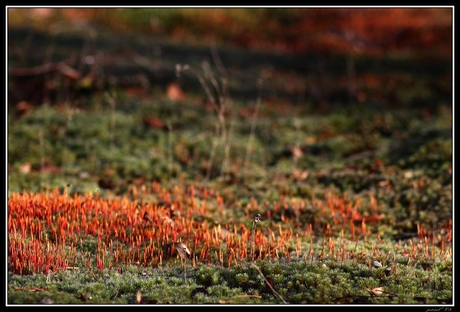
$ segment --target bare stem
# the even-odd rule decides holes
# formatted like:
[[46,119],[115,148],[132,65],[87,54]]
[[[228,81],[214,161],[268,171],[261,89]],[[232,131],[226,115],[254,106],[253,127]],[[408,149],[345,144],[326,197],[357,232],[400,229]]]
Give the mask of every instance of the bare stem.
[[251,259],[254,260],[255,242],[255,232],[257,223],[260,222],[260,214],[258,214],[254,217],[252,225],[251,242]]
[[[259,94],[257,98],[254,114],[253,113],[251,125],[250,134],[246,151],[244,166],[247,167],[249,164],[252,151],[252,147],[257,120],[261,102],[261,87],[259,90]],[[260,82],[261,85],[261,79],[259,82]]]
[[211,175],[212,165],[214,160],[215,152],[217,145],[217,133],[219,129],[219,125],[220,124],[216,123],[216,136],[214,136],[211,150],[210,155],[207,166],[206,179],[209,180]]
[[172,126],[170,121],[169,118],[166,122],[168,130],[168,169],[170,178],[171,178],[172,172],[172,161],[173,157],[172,152]]
[[257,265],[253,263],[252,266],[261,274],[265,281],[272,291],[279,299],[283,301],[284,304],[288,304],[283,298],[272,286],[267,279],[263,274]]
[[110,95],[108,95],[108,99],[110,106],[111,110],[110,111],[110,150],[113,151],[114,142],[115,122],[115,116],[116,102],[114,98]]
[[234,119],[232,119],[230,125],[230,127],[229,136],[228,136],[226,141],[225,141],[224,160],[222,164],[221,171],[221,175],[225,173],[225,170],[227,165],[230,152],[230,149],[233,132],[234,126]]
[[[39,132],[39,140],[41,159],[41,169],[42,171],[45,165],[45,151],[44,136],[43,129],[40,129]],[[40,175],[40,177],[44,176],[42,175]],[[40,178],[41,183],[42,182],[41,180],[42,178]]]

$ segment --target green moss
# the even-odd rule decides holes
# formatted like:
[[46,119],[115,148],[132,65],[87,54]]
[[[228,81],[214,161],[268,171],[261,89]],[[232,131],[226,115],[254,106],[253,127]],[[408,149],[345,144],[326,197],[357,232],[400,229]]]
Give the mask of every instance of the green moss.
[[[8,273],[8,304],[38,303],[47,299],[59,304],[136,304],[141,293],[142,303],[159,304],[269,304],[327,304],[350,303],[393,304],[448,303],[452,301],[453,261],[446,256],[441,259],[439,241],[430,246],[427,254],[421,248],[411,253],[411,246],[417,245],[420,227],[442,236],[452,218],[452,114],[445,99],[450,99],[450,80],[436,61],[386,58],[377,61],[385,65],[386,74],[370,72],[383,80],[378,89],[366,86],[377,99],[348,105],[327,95],[341,91],[344,57],[312,57],[313,64],[327,64],[324,86],[315,78],[305,76],[305,56],[268,55],[251,51],[229,50],[221,55],[232,74],[229,82],[232,105],[225,114],[226,138],[216,134],[217,115],[202,101],[203,89],[194,77],[184,75],[179,82],[189,95],[185,101],[172,101],[163,94],[166,81],[154,81],[144,98],[129,95],[120,83],[108,86],[117,90],[112,94],[84,96],[62,111],[59,106],[38,106],[23,117],[15,118],[13,106],[8,122],[8,193],[24,191],[37,192],[70,184],[70,194],[97,193],[107,197],[122,196],[135,185],[148,187],[155,181],[172,194],[172,201],[181,201],[181,195],[174,192],[175,188],[206,187],[223,197],[223,211],[214,196],[194,195],[195,205],[206,205],[209,214],[203,216],[187,215],[191,222],[217,224],[230,229],[239,223],[251,229],[251,216],[260,212],[263,221],[256,228],[266,238],[279,237],[281,231],[292,231],[296,239],[286,239],[283,246],[268,245],[279,253],[254,262],[260,271],[248,259],[228,263],[229,249],[224,242],[211,247],[207,263],[187,264],[185,273],[178,259],[165,261],[160,269],[157,263],[135,266],[123,262],[112,268],[109,259],[102,271],[94,267],[99,238],[79,233],[75,268],[45,276],[41,273],[20,276]],[[198,34],[209,25],[195,13],[185,10],[117,10],[119,21],[149,28],[156,21],[167,30],[177,24],[193,26],[191,32]],[[199,67],[205,55],[209,55],[209,47],[177,45],[159,40],[156,44],[162,52],[159,72],[171,82],[176,63]],[[268,10],[236,10],[229,14],[235,21],[250,22],[253,27],[287,25],[299,17],[285,11]],[[245,116],[257,94],[256,82],[268,61],[274,63],[272,79],[266,79],[259,114],[252,133],[252,114]],[[98,48],[109,54],[127,46],[150,52],[151,42],[139,34],[118,45],[101,33],[97,34],[108,41]],[[288,89],[297,83],[318,91],[323,104],[316,106],[317,99],[302,101],[279,100],[293,96]],[[73,55],[62,39],[82,43],[82,37],[59,36],[55,55]],[[112,70],[122,78],[128,73],[138,73],[140,68],[114,61]],[[375,224],[366,219],[366,236],[362,232],[363,222],[350,220],[349,209],[354,209],[361,217],[384,216]],[[355,62],[361,76],[375,62],[357,56]],[[150,127],[142,122],[147,115],[173,127]],[[42,43],[28,58],[28,65],[43,62],[38,49],[49,45]],[[223,38],[238,30],[238,22],[229,28],[218,27]],[[10,54],[12,64],[18,63],[17,44]],[[10,39],[26,41],[26,32],[18,32]],[[380,287],[384,289],[383,296],[374,296],[368,291]],[[385,266],[376,270],[369,265],[375,258]],[[148,194],[146,201],[159,202],[159,194]],[[60,170],[49,173],[40,172],[50,164]],[[292,147],[299,147],[303,154],[293,158]],[[404,103],[403,107],[391,108],[394,100]],[[223,264],[213,253],[223,251]],[[272,14],[273,24],[261,23]],[[249,163],[245,165],[248,149],[252,150]],[[113,110],[107,100],[116,100]],[[421,100],[430,103],[415,108]],[[197,256],[202,246],[194,246]],[[405,245],[410,254],[402,255]],[[122,248],[128,252],[132,247],[127,245]]]

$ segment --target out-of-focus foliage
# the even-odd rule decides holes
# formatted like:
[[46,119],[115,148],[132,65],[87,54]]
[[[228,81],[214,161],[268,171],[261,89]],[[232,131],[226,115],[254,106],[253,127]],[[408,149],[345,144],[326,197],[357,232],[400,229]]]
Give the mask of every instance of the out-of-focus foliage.
[[393,51],[407,52],[417,54],[436,54],[451,58],[452,40],[452,16],[453,8],[446,7],[430,8],[331,8],[304,7],[306,8],[96,8],[52,8],[20,9],[12,8],[8,9],[9,27],[29,25],[46,30],[57,30],[69,23],[90,23],[99,24],[114,32],[123,31],[140,31],[146,33],[171,37],[181,40],[198,42],[209,41],[231,44],[241,47],[288,52],[323,52],[335,51],[348,52],[350,44],[363,53],[385,53]]

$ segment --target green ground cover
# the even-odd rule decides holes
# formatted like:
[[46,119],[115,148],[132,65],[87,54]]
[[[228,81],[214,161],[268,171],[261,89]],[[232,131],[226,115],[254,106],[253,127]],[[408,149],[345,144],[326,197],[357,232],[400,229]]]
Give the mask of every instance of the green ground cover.
[[[198,41],[180,42],[139,32],[134,37],[131,24],[116,36],[105,28],[89,26],[93,32],[77,31],[61,23],[61,32],[37,31],[19,24],[9,29],[8,53],[9,89],[7,146],[8,150],[8,195],[67,187],[70,197],[96,192],[107,198],[129,194],[132,189],[156,182],[173,194],[175,189],[206,188],[220,193],[226,207],[226,215],[220,214],[215,202],[208,201],[206,221],[228,227],[241,223],[250,229],[253,215],[260,213],[263,221],[256,226],[262,235],[268,236],[276,230],[292,231],[302,237],[300,252],[295,248],[276,259],[245,260],[235,265],[221,262],[216,256],[206,263],[185,261],[185,268],[177,257],[155,267],[126,263],[101,269],[85,266],[85,257],[96,254],[93,236],[82,236],[85,243],[78,246],[75,268],[51,273],[16,274],[8,267],[8,304],[54,303],[59,304],[389,304],[453,304],[453,263],[451,242],[446,237],[452,230],[452,59],[392,51],[382,57],[357,54],[286,53],[245,49],[226,43],[226,38],[234,38],[239,29],[231,29],[217,35],[216,45]],[[333,199],[359,205],[359,216],[377,217],[377,221],[366,225],[371,234],[352,236],[350,226],[337,221],[336,217],[321,212]],[[197,15],[176,11],[155,15],[163,32],[173,32],[172,25],[193,22],[192,34],[202,34]],[[62,69],[22,75],[10,71],[63,61],[79,73],[77,79]],[[152,18],[152,12],[139,12],[135,20],[121,10],[114,20],[137,21],[146,28],[143,16]],[[242,21],[251,20],[243,11],[234,11],[229,17]],[[253,18],[267,21],[269,12],[256,10]],[[180,88],[185,95],[177,97],[168,92],[172,86]],[[280,24],[286,17],[286,12],[280,11],[276,21]],[[311,203],[311,207],[296,208],[301,200]],[[372,266],[374,259],[384,264],[380,269]],[[115,18],[106,12],[107,26]]]

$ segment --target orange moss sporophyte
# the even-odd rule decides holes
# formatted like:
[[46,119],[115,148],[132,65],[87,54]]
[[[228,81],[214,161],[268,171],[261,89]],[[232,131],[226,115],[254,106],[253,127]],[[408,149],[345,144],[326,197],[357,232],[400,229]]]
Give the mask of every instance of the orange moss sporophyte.
[[[176,200],[172,201],[171,191],[154,182],[151,186],[133,190],[128,196],[105,198],[88,193],[71,197],[60,194],[57,190],[38,193],[11,193],[8,202],[8,266],[14,274],[31,274],[53,270],[64,270],[68,267],[84,266],[101,270],[108,267],[137,263],[144,266],[162,266],[169,258],[161,249],[165,243],[181,240],[190,248],[194,261],[230,266],[236,265],[247,259],[277,259],[284,257],[290,262],[292,251],[297,258],[303,254],[301,239],[310,236],[310,245],[307,257],[320,259],[327,254],[343,261],[356,258],[356,249],[348,252],[345,240],[345,232],[342,227],[340,242],[336,243],[333,237],[336,225],[325,224],[322,250],[316,253],[313,247],[312,237],[315,232],[312,223],[307,224],[304,231],[294,233],[293,226],[285,228],[284,223],[273,224],[266,216],[263,227],[255,227],[255,220],[252,228],[247,228],[243,222],[238,223],[211,225],[207,220],[210,208],[225,205],[224,199],[217,193],[207,189],[175,187],[172,191]],[[451,250],[445,247],[451,242],[452,230],[447,224],[442,235],[418,226],[419,243],[415,244],[410,240],[410,249],[407,244],[394,251],[413,260],[418,257],[431,258],[438,256],[448,257]],[[350,215],[351,207],[350,202],[329,196],[327,205],[315,204],[321,210],[329,209],[341,215]],[[365,239],[372,234],[364,217],[361,221],[361,238]],[[353,218],[349,217],[349,232],[353,241],[359,243]],[[155,201],[139,200],[149,194],[157,196]],[[307,205],[291,202],[292,209],[299,209]],[[378,246],[373,245],[372,255],[379,255]],[[260,207],[253,198],[250,206]]]
[[[108,265],[118,265],[122,263],[141,263],[145,265],[159,265],[164,259],[164,255],[159,252],[162,242],[176,239],[180,237],[188,237],[193,243],[193,249],[199,252],[198,259],[210,261],[215,255],[222,265],[225,257],[230,256],[229,264],[247,256],[244,243],[236,239],[237,229],[235,223],[233,235],[221,236],[222,230],[212,232],[206,222],[198,224],[189,219],[176,217],[181,215],[190,216],[194,214],[203,215],[207,213],[207,201],[202,201],[201,205],[187,204],[189,198],[193,199],[198,195],[193,188],[182,194],[179,189],[174,190],[185,200],[174,205],[174,213],[163,204],[143,202],[142,206],[124,196],[105,200],[98,196],[86,194],[72,198],[61,196],[56,192],[33,194],[12,194],[9,199],[8,231],[22,237],[31,237],[35,250],[30,255],[25,244],[17,244],[14,236],[9,236],[9,251],[10,263],[14,272],[21,274],[37,272],[36,268],[43,267],[42,258],[34,255],[45,255],[45,250],[40,251],[39,246],[47,246],[48,252],[51,248],[64,249],[70,245],[74,253],[79,249],[84,248],[94,238],[98,243],[87,251],[86,261],[80,263],[89,267],[94,265],[101,270]],[[159,193],[158,198],[171,203],[170,193],[154,182],[150,191]],[[231,251],[230,255],[225,254],[221,246],[212,255],[213,246],[219,246],[223,241]],[[62,254],[52,265],[56,270],[64,263]],[[254,239],[266,250],[267,241],[258,236]],[[70,259],[72,267],[76,265],[77,258],[74,254]],[[209,198],[210,192],[205,189],[200,192],[205,198]],[[29,266],[26,271],[22,263],[35,262],[34,266]],[[137,189],[133,189],[133,196],[141,196]],[[249,231],[243,227],[243,231],[240,235],[245,236]],[[44,209],[29,209],[38,205]],[[47,263],[53,262],[53,258],[47,257]],[[234,251],[244,249],[239,255]],[[25,205],[31,202],[35,205]],[[143,188],[143,192],[148,190]]]

